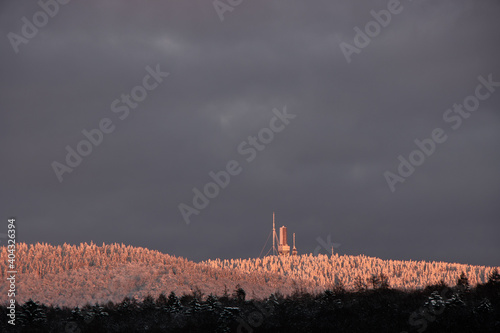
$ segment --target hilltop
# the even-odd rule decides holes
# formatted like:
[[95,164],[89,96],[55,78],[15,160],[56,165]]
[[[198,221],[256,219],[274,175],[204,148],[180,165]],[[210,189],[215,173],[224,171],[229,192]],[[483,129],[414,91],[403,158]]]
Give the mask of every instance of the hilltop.
[[[382,273],[387,276],[391,287],[402,289],[415,289],[444,280],[448,285],[454,285],[461,272],[465,272],[472,286],[485,282],[494,268],[490,267],[437,262],[383,260],[364,256],[348,256],[304,255],[293,257],[277,257],[273,256],[257,259],[210,260],[198,263],[152,250],[120,244],[102,245],[89,244],[53,246],[48,244],[35,244],[17,243],[17,256],[16,301],[22,303],[31,298],[42,303],[63,306],[73,306],[91,303],[120,302],[125,297],[142,299],[149,294],[156,298],[162,293],[168,294],[172,291],[179,295],[196,293],[205,297],[212,293],[216,295],[232,294],[237,284],[244,289],[249,299],[262,299],[276,292],[286,295],[299,291],[316,292],[342,284],[349,290],[357,287],[356,281],[365,281],[373,275]],[[4,245],[0,250],[0,271],[2,280],[6,278],[7,249]],[[0,284],[0,304],[6,304],[7,284]]]
[[403,290],[413,290],[440,283],[441,281],[450,286],[454,285],[462,272],[467,275],[469,282],[472,286],[486,282],[489,275],[496,267],[478,266],[457,263],[417,261],[387,260],[361,255],[356,256],[336,254],[332,256],[307,254],[296,256],[272,256],[253,259],[210,260],[203,262],[212,268],[235,269],[246,274],[257,273],[279,274],[286,280],[296,281],[300,280],[304,288],[308,291],[315,291],[319,292],[327,288],[337,285],[341,285],[349,290],[358,288],[359,281],[367,281],[374,275],[384,274],[388,279],[390,287]]

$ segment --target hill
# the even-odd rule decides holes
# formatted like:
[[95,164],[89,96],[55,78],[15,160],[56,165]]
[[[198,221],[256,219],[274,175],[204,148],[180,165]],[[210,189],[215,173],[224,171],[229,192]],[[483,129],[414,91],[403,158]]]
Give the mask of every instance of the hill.
[[[389,282],[392,287],[404,289],[421,288],[429,284],[434,284],[443,279],[448,285],[454,285],[461,272],[465,272],[471,285],[486,282],[494,267],[476,266],[436,262],[393,261],[361,256],[320,256],[305,255],[284,258],[272,256],[258,259],[211,260],[199,263],[144,248],[115,244],[98,246],[94,244],[52,246],[47,244],[34,244],[19,243],[16,247],[17,266],[16,289],[16,302],[23,303],[31,298],[42,303],[63,306],[73,306],[91,303],[120,302],[125,297],[142,299],[149,294],[156,298],[162,293],[168,294],[172,291],[179,295],[196,293],[207,296],[211,293],[216,295],[231,294],[238,283],[246,292],[248,298],[264,298],[277,291],[285,295],[298,291],[318,292],[341,282],[349,289],[354,287],[357,279],[367,280],[373,274],[383,273],[389,277]],[[0,250],[0,271],[2,280],[7,277],[7,249],[4,245]],[[7,300],[7,284],[0,284],[0,303],[5,304]]]
[[467,275],[469,283],[473,286],[487,281],[489,275],[495,267],[478,266],[455,263],[439,262],[387,260],[362,255],[354,256],[336,254],[333,256],[321,255],[316,256],[307,255],[278,257],[274,256],[252,259],[210,260],[203,262],[212,268],[227,269],[235,269],[246,274],[258,272],[263,273],[278,274],[286,280],[287,278],[293,281],[302,280],[302,286],[309,291],[321,291],[326,288],[341,284],[348,290],[356,288],[358,281],[367,281],[374,275],[384,274],[388,278],[390,287],[403,290],[413,290],[440,283],[441,279],[449,286],[454,286],[462,271]]

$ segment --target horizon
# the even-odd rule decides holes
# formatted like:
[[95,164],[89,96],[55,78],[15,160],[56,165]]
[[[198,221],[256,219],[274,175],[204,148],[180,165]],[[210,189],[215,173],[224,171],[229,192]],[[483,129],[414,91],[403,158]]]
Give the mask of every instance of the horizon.
[[[34,246],[38,244],[43,245],[55,246],[53,247],[62,246],[65,244],[77,247],[81,245],[94,245],[101,248],[104,245],[122,245],[126,247],[139,248],[157,252],[178,258],[186,259],[189,261],[196,263],[200,263],[213,260],[244,260],[261,259],[272,256],[280,258],[294,257],[291,255],[280,255],[278,254],[274,255],[270,254],[257,257],[249,257],[209,258],[203,260],[197,261],[190,258],[176,255],[161,251],[157,249],[148,248],[148,247],[135,246],[123,243],[105,243],[97,244],[91,240],[90,242],[70,243],[55,244],[38,242],[39,243],[22,243],[25,244]],[[431,263],[442,263],[485,267],[500,268],[500,266],[490,265],[479,265],[463,262],[439,261],[435,260],[415,259],[382,258],[362,253],[356,254],[347,254],[336,252],[334,252],[334,256],[342,257],[341,256],[363,257],[383,260],[384,261],[420,262]],[[322,256],[332,257],[332,254],[317,252],[319,253],[310,252],[308,253],[299,253],[295,256],[308,256],[312,255],[313,257]]]

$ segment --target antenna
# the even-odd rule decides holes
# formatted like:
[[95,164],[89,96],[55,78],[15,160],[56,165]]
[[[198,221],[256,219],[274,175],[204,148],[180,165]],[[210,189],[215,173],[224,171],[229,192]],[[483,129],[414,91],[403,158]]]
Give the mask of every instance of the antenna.
[[295,246],[295,233],[293,233],[293,244],[292,255],[297,255],[297,250]]
[[272,235],[273,239],[273,255],[276,255],[277,253],[275,243],[276,237],[277,239],[275,228],[275,214],[273,211],[273,237]]

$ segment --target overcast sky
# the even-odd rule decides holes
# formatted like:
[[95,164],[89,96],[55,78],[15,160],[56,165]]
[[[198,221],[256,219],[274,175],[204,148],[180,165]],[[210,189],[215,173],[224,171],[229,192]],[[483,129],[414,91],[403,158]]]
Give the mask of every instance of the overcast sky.
[[[286,225],[295,236],[299,253],[329,253],[321,244],[338,243],[337,253],[395,259],[431,260],[500,266],[500,86],[500,62],[500,1],[403,1],[398,5],[389,1],[248,1],[217,2],[207,1],[75,1],[47,6],[48,16],[36,1],[3,1],[0,5],[0,130],[1,216],[5,221],[11,215],[17,218],[17,242],[80,243],[121,243],[145,247],[197,261],[212,258],[258,257],[272,227],[272,214],[275,210],[277,226]],[[228,185],[194,214],[193,188],[202,189],[213,180],[208,173],[225,170],[229,161],[233,168]],[[414,141],[430,138],[436,128],[441,141],[428,156],[417,152],[411,156],[419,164],[408,177],[398,174],[399,155],[407,160],[418,147]],[[68,165],[66,147],[88,153],[75,168]],[[473,112],[446,111],[466,100]],[[98,145],[87,142],[82,130],[90,131]],[[184,218],[179,207],[189,207],[189,218]],[[372,10],[381,13],[377,24]],[[391,172],[392,190],[385,173]],[[93,131],[101,126],[110,133]],[[258,137],[253,147],[249,136]]]

